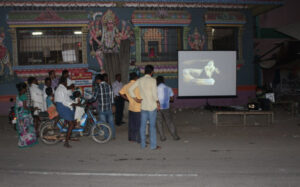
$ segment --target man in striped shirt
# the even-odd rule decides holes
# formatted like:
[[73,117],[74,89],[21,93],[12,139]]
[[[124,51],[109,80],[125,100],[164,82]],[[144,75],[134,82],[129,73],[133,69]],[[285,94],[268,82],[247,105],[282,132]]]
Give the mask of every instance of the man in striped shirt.
[[100,74],[98,74],[95,78],[96,85],[93,93],[93,97],[87,102],[94,102],[97,98],[98,103],[98,107],[99,119],[102,122],[107,123],[110,125],[112,132],[112,136],[113,140],[115,137],[115,133],[114,118],[113,114],[115,111],[114,100],[114,96],[112,88],[109,84],[104,81],[104,76]]

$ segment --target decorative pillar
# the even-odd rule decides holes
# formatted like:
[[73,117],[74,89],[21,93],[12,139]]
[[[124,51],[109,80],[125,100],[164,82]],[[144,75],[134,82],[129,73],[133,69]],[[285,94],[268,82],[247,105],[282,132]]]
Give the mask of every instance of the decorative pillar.
[[136,49],[136,62],[139,63],[141,62],[141,31],[140,27],[134,27],[135,38],[136,40],[135,44],[136,46],[135,45]]
[[207,50],[213,50],[213,28],[210,26],[206,26],[205,31],[206,29],[207,39]]
[[244,63],[243,54],[243,36],[244,28],[242,25],[240,28],[239,26],[238,35],[238,64],[242,64]]
[[81,32],[82,30],[82,37],[81,41],[82,45],[81,48],[82,46],[82,62],[83,64],[87,64],[87,44],[86,40],[87,42],[88,31],[88,27],[82,27]]
[[183,50],[187,50],[188,48],[188,36],[190,29],[189,27],[183,27]]
[[[168,30],[166,28],[162,31],[164,31],[164,52],[167,53],[168,51],[168,37],[167,39],[168,36],[168,32],[167,34]],[[179,41],[181,40],[176,40]]]
[[10,28],[9,31],[11,37],[12,43],[12,64],[13,66],[17,66],[18,64],[18,56],[17,43],[17,39],[16,28]]

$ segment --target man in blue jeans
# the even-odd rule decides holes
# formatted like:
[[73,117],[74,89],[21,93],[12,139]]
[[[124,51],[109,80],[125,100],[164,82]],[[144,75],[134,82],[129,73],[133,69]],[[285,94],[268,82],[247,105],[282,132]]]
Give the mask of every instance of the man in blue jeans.
[[[142,149],[146,147],[146,129],[147,121],[149,120],[150,125],[149,129],[150,133],[150,149],[154,150],[155,149],[160,149],[160,146],[157,146],[156,139],[156,121],[157,109],[159,109],[159,103],[157,94],[157,90],[156,79],[152,78],[152,76],[154,72],[154,67],[151,65],[146,65],[145,68],[145,76],[144,76],[136,81],[128,90],[130,95],[136,102],[141,103],[141,125],[140,129],[141,143],[141,147]],[[140,93],[141,99],[138,99],[134,92],[134,91],[137,87],[140,91]]]
[[93,97],[87,102],[94,102],[97,98],[98,100],[98,108],[99,118],[100,122],[108,123],[110,125],[112,132],[112,137],[114,140],[115,136],[115,130],[113,113],[115,112],[114,100],[114,96],[112,88],[109,84],[105,82],[105,78],[103,75],[99,74],[95,77],[95,89],[93,93]]

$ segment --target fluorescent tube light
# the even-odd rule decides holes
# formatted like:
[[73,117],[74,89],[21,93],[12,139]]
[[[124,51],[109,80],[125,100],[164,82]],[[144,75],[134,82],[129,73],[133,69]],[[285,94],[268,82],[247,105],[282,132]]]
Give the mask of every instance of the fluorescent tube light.
[[38,35],[42,35],[44,33],[42,32],[32,32],[32,35],[36,35],[34,36]]
[[76,35],[78,35],[82,34],[82,31],[74,31],[75,36]]

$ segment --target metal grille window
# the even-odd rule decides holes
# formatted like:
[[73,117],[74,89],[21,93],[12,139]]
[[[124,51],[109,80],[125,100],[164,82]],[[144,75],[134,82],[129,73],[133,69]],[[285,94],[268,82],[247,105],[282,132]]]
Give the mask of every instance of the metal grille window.
[[238,51],[238,45],[237,37],[238,39],[237,31],[238,33],[238,28],[232,27],[214,27],[212,31],[213,41],[213,50],[232,51]]
[[141,28],[142,38],[141,47],[142,53],[141,52],[142,61],[144,62],[155,61],[177,61],[178,56],[177,53],[178,50],[182,50],[182,28],[180,27],[143,27],[145,28]]
[[55,64],[78,63],[82,63],[82,48],[81,50],[82,43],[81,28],[72,27],[68,28],[21,28],[17,29],[18,63],[20,65],[40,65]]

